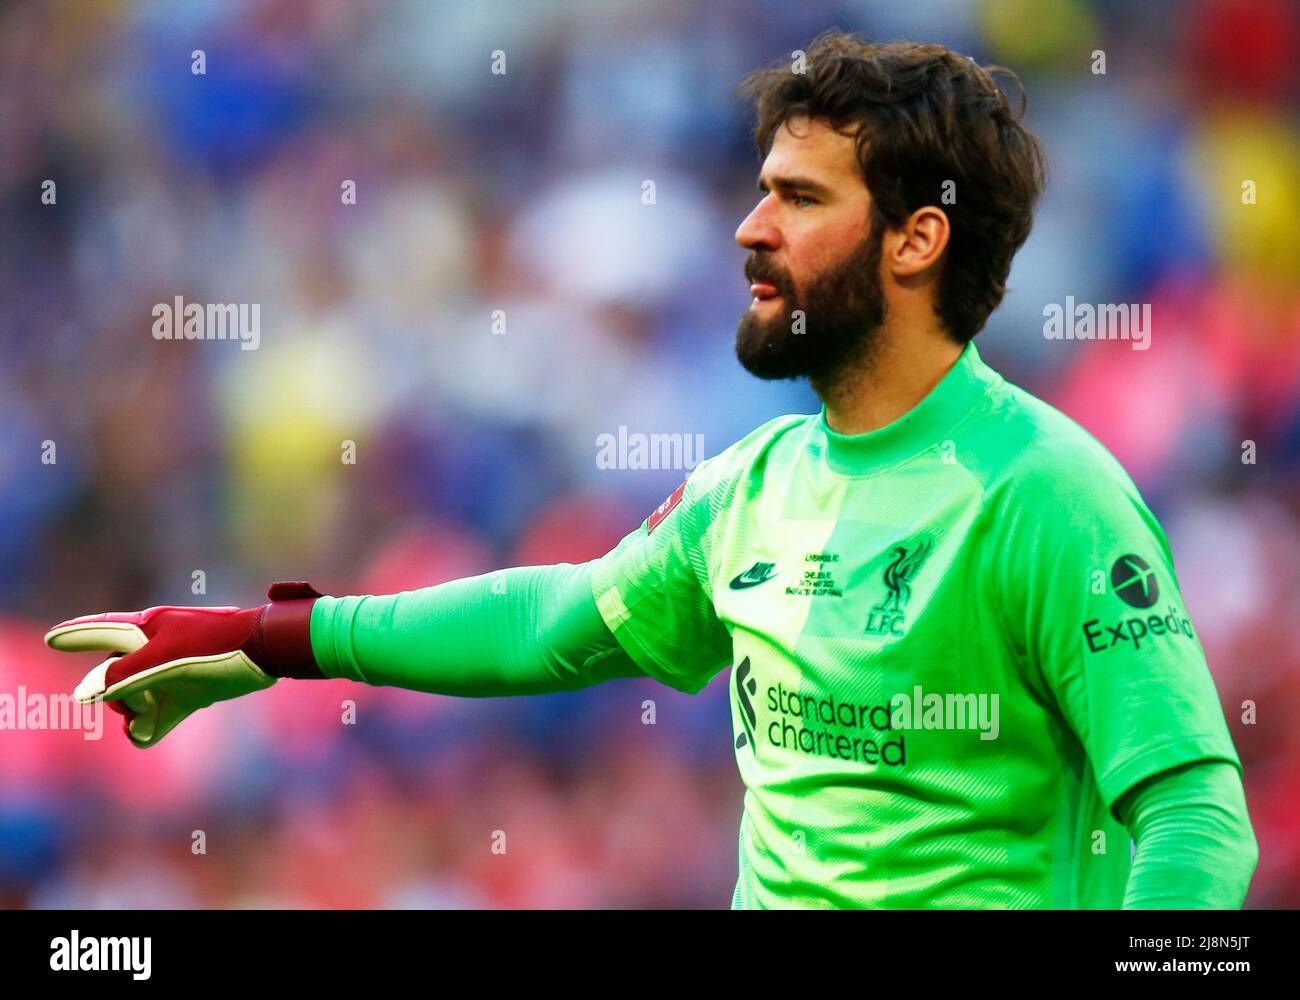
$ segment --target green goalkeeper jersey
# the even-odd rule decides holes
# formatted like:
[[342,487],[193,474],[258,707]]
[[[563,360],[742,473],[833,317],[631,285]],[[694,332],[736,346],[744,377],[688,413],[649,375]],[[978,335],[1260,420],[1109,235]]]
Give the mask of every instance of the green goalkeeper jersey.
[[779,416],[696,468],[659,509],[592,566],[593,595],[606,624],[641,670],[678,689],[695,693],[728,666],[735,755],[746,790],[733,907],[1120,907],[1130,867],[1131,840],[1113,811],[1122,794],[1156,772],[1209,757],[1240,766],[1197,634],[1182,602],[1166,537],[1130,478],[1103,446],[1067,417],[988,368],[972,342],[935,388],[905,416],[876,432],[845,436],[828,427],[825,414]]

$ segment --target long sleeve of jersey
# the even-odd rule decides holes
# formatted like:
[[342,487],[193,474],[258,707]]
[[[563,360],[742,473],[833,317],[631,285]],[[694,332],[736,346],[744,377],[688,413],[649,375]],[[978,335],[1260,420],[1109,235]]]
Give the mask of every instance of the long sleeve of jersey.
[[1164,771],[1133,787],[1117,804],[1117,812],[1137,843],[1122,908],[1126,909],[1172,909],[1239,908],[1243,902],[1259,855],[1248,814],[1241,780],[1233,764],[1208,759]]
[[623,650],[602,619],[592,593],[591,564],[563,564],[517,567],[394,595],[323,597],[316,602],[311,617],[311,650],[326,677],[346,678],[374,685],[390,685],[431,693],[471,697],[535,694],[577,689],[618,677],[645,676]]

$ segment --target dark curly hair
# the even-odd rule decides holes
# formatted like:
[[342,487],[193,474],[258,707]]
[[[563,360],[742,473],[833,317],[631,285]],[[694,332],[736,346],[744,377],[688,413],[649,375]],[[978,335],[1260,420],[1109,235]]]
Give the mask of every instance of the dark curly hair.
[[[874,224],[899,225],[919,207],[932,204],[944,211],[950,222],[950,240],[945,252],[935,309],[948,334],[961,344],[974,337],[1003,298],[1013,257],[1030,234],[1034,207],[1045,185],[1046,159],[1038,141],[1021,122],[1027,102],[1022,84],[1012,71],[998,66],[984,67],[942,45],[900,41],[870,43],[854,35],[834,30],[821,34],[807,51],[805,73],[786,63],[755,71],[745,78],[738,92],[757,106],[754,139],[761,158],[767,155],[776,130],[790,118],[806,116],[826,123],[843,134],[854,135],[860,169],[873,202]],[[1006,73],[1019,92],[1020,110],[1014,113],[994,75]],[[942,203],[943,183],[955,182],[953,204]]]

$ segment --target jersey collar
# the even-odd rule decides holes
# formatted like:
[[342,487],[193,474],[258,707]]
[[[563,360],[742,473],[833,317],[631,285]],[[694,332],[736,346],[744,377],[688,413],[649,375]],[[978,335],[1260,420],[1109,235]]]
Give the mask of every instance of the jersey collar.
[[900,463],[943,441],[944,435],[954,427],[1001,376],[985,364],[972,341],[967,343],[957,361],[932,390],[911,410],[890,424],[870,432],[854,435],[841,434],[828,426],[825,403],[813,423],[810,444],[814,451],[824,454],[827,464],[836,472],[849,475],[870,474]]

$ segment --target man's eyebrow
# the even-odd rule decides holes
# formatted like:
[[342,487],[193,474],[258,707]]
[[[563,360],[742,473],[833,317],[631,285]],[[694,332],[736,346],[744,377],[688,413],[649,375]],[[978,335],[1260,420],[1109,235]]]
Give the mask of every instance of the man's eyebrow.
[[775,176],[767,180],[760,176],[757,183],[758,190],[766,193],[771,185],[785,191],[797,191],[806,192],[824,197],[831,195],[829,188],[809,178],[797,176]]

